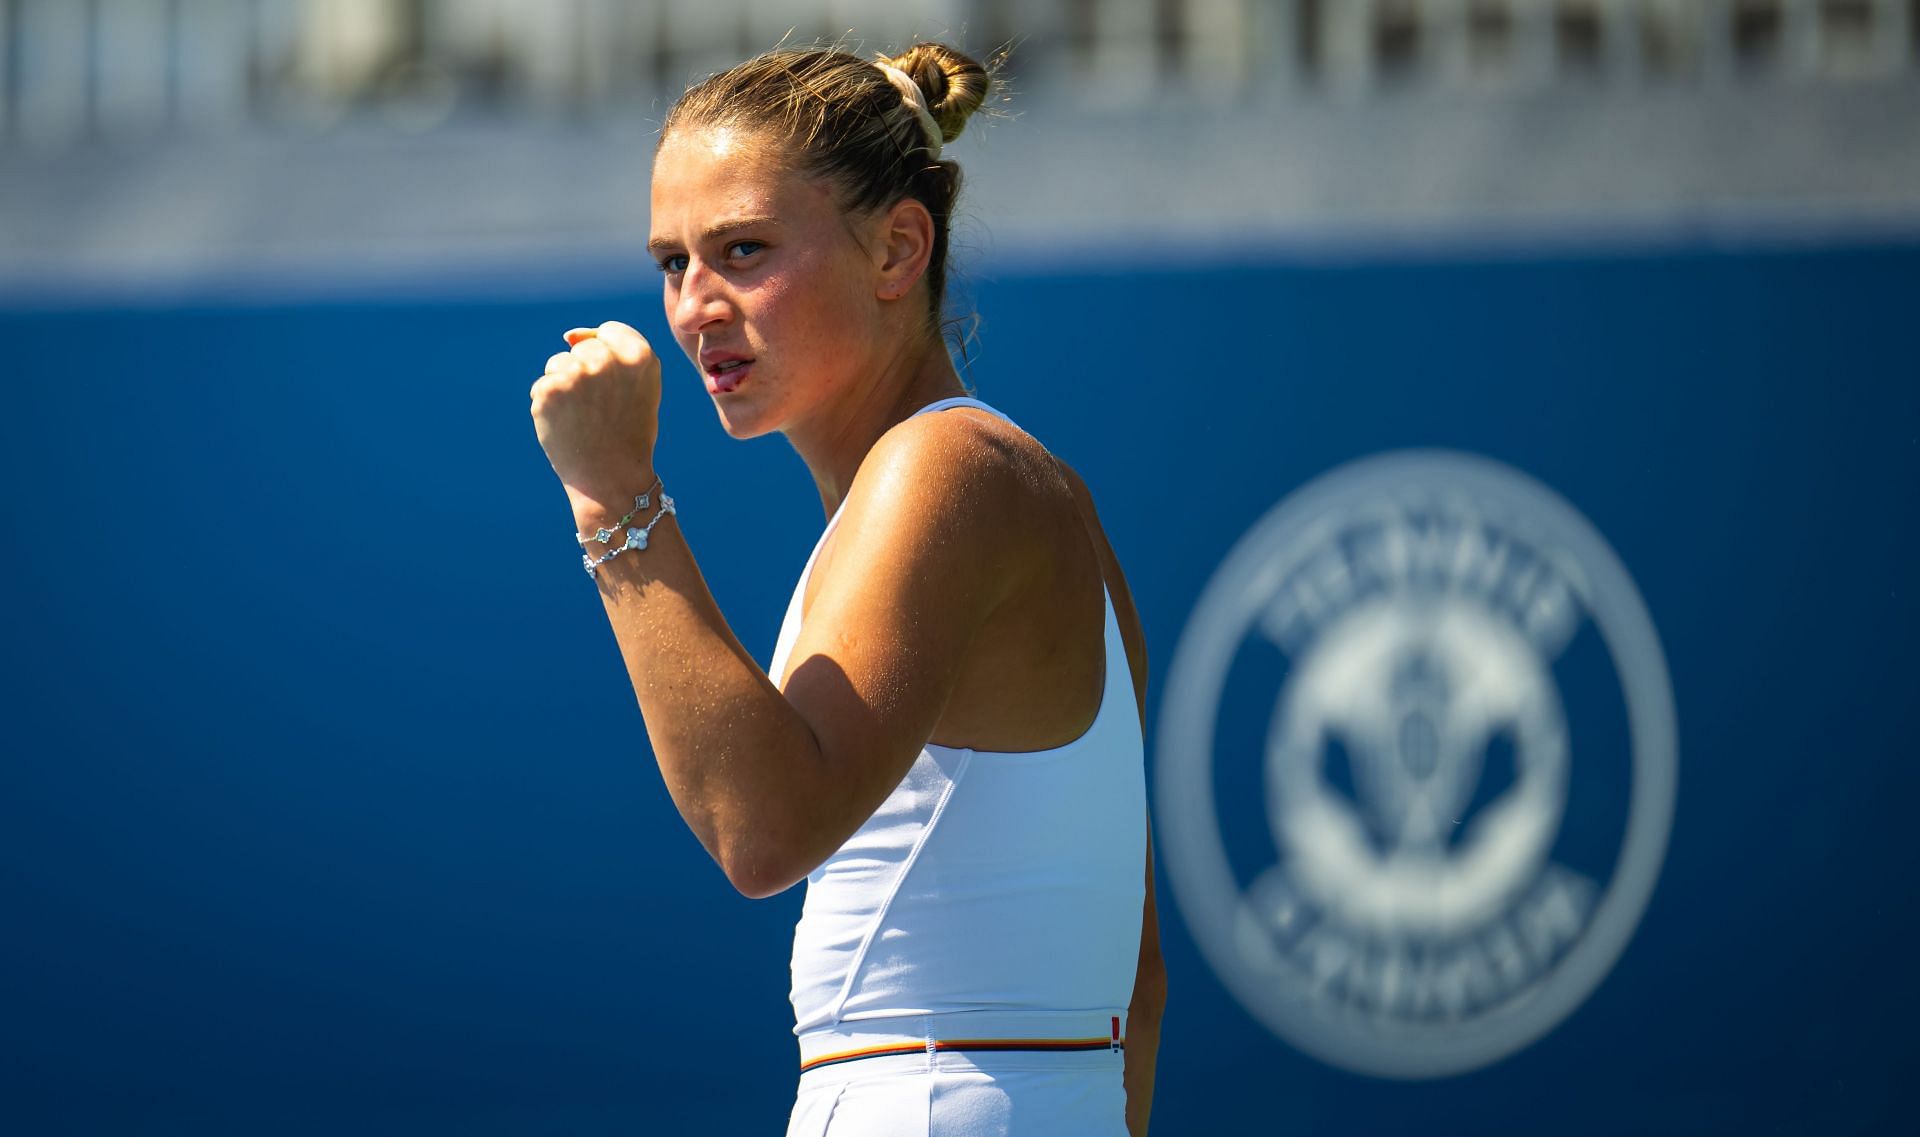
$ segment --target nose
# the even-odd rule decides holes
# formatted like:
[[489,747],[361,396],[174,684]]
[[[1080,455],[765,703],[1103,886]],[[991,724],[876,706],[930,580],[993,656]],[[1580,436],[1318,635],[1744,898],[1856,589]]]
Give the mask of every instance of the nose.
[[679,292],[670,314],[676,335],[691,338],[730,318],[733,308],[723,279],[699,261],[690,261],[682,276]]

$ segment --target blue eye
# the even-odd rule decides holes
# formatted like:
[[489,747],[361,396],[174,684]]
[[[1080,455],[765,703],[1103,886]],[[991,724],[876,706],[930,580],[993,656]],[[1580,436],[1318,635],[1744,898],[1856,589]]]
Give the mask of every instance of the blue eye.
[[765,247],[762,242],[750,240],[736,241],[727,247],[730,254],[741,258],[748,257]]
[[658,262],[658,266],[663,273],[673,274],[685,271],[687,259],[686,254],[674,254],[661,258]]

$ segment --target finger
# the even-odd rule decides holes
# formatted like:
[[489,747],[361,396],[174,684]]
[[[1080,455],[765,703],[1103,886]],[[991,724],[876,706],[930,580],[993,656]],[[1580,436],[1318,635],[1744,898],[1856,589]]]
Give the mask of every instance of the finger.
[[567,331],[564,335],[565,340],[570,346],[577,343],[583,339],[592,337],[596,334],[595,329],[577,327]]
[[595,373],[605,369],[613,360],[613,353],[606,344],[595,337],[574,343],[570,353],[577,357],[589,373]]
[[616,358],[627,364],[638,363],[651,348],[644,337],[629,325],[618,321],[606,321],[596,330],[597,340],[607,346]]
[[569,376],[579,373],[582,369],[582,360],[570,351],[556,353],[547,359],[545,369],[546,375]]

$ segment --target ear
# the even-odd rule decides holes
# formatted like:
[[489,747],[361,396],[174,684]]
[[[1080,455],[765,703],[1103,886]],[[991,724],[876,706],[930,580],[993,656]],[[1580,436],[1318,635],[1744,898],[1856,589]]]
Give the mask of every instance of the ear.
[[875,249],[877,270],[876,295],[883,300],[898,300],[904,298],[926,271],[932,253],[934,228],[930,213],[923,203],[910,197],[902,200],[887,210],[881,220],[880,240]]

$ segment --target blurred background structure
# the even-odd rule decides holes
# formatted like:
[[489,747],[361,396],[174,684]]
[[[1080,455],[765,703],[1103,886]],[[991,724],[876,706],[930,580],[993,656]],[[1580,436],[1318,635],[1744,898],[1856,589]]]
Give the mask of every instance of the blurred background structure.
[[[1145,717],[1163,935],[1172,981],[1156,1107],[1156,1134],[1873,1134],[1911,1130],[1912,1025],[1920,1011],[1911,803],[1920,798],[1920,365],[1920,0],[0,0],[0,1113],[4,1135],[779,1133],[796,1078],[784,966],[801,894],[739,900],[675,815],[524,398],[565,329],[618,317],[667,345],[645,215],[656,124],[685,84],[782,40],[834,39],[868,53],[935,36],[1005,60],[1012,96],[947,150],[964,166],[952,306],[982,315],[966,379],[1086,478],[1140,611],[1151,663]],[[818,495],[780,438],[729,439],[685,364],[668,359],[657,460],[703,574],[742,645],[764,661],[822,520]]]
[[782,40],[842,39],[861,50],[896,49],[918,35],[949,35],[979,52],[1007,46],[1018,125],[983,124],[964,150],[987,250],[1017,259],[1049,246],[1137,258],[1143,233],[1178,242],[1354,247],[1465,236],[1475,244],[1533,234],[1643,236],[1686,230],[1790,233],[1910,229],[1920,212],[1920,2],[1898,0],[853,0],[799,5],[768,0],[556,0],[0,0],[0,283],[168,279],[292,264],[336,278],[527,257],[624,265],[636,254],[653,128],[673,96],[698,76]]

